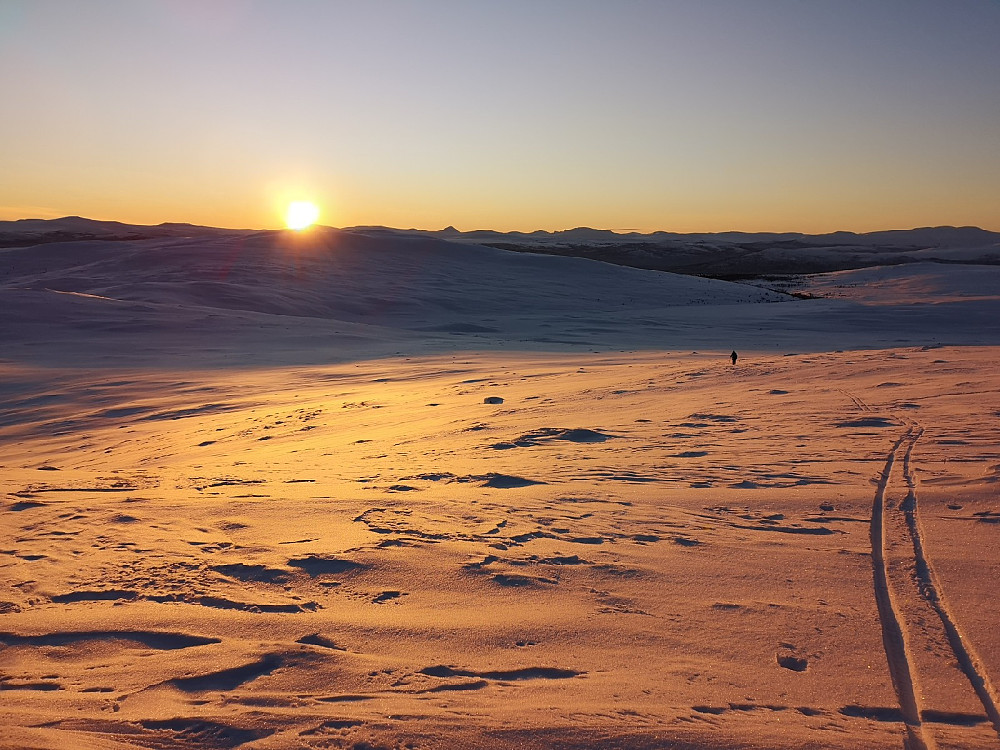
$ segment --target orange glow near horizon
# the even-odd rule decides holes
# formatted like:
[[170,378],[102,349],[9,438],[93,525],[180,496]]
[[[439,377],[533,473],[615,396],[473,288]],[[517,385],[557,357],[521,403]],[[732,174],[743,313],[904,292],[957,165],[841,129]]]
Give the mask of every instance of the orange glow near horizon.
[[[0,203],[0,222],[29,218],[50,219],[73,216],[138,225],[157,225],[165,221],[246,230],[294,228],[288,216],[293,203],[311,204],[318,220],[332,227],[377,226],[438,230],[450,225],[462,231],[489,230],[504,232],[560,231],[582,226],[615,231],[705,233],[733,231],[819,234],[836,231],[866,232],[934,226],[978,226],[989,231],[1000,231],[1000,216],[995,205],[988,206],[989,190],[970,197],[962,206],[927,200],[905,204],[858,206],[829,194],[813,198],[808,195],[788,196],[770,207],[764,199],[734,206],[723,204],[707,209],[695,199],[674,195],[663,207],[637,201],[625,206],[580,201],[581,205],[527,205],[525,197],[500,193],[494,201],[483,200],[482,194],[460,195],[443,185],[428,198],[400,206],[400,195],[375,193],[358,184],[327,185],[316,179],[300,181],[300,190],[248,184],[236,186],[231,200],[223,203],[207,195],[191,195],[191,191],[163,196],[142,193],[133,195],[96,193],[82,197],[71,195],[50,202]],[[302,200],[301,182],[308,182],[310,199]]]
[[[908,3],[903,24],[899,3],[761,2],[576,3],[570,16],[560,3],[298,3],[293,14],[282,3],[116,2],[89,3],[0,0],[0,69],[18,72],[0,78],[4,116],[0,120],[0,220],[73,216],[146,225],[174,222],[238,229],[284,229],[290,202],[307,200],[320,208],[322,225],[533,232],[579,227],[684,233],[869,231],[948,225],[1000,230],[1000,76],[1000,2]],[[329,29],[351,29],[331,43]]]

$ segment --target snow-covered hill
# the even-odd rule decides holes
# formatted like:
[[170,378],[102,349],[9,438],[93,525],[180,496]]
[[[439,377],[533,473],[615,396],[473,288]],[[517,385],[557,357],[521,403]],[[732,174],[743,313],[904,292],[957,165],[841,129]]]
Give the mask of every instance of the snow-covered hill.
[[[195,235],[135,240],[54,242],[0,250],[0,340],[6,357],[89,361],[108,357],[116,361],[195,356],[235,362],[314,362],[393,354],[503,348],[534,350],[736,349],[785,350],[875,347],[898,344],[989,344],[1000,337],[995,325],[997,298],[981,291],[994,267],[933,263],[899,267],[895,277],[907,278],[907,268],[939,279],[923,300],[903,280],[882,288],[876,308],[870,298],[831,291],[829,299],[803,301],[760,286],[632,268],[587,259],[510,251],[410,232],[318,228],[309,232],[187,229]],[[802,290],[819,290],[837,282],[815,277],[797,282]],[[934,298],[934,288],[948,289],[947,297]],[[796,257],[806,251],[776,249]]]

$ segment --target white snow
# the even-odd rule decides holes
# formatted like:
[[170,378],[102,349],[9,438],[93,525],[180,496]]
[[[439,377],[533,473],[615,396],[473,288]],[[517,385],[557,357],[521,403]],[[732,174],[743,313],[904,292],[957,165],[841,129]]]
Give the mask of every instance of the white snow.
[[996,747],[1000,646],[993,605],[1000,568],[1000,386],[994,374],[1000,339],[997,267],[923,263],[801,278],[796,288],[831,298],[803,300],[751,286],[396,234],[323,230],[311,233],[233,232],[212,237],[58,243],[0,251],[0,747],[487,748],[858,747]]

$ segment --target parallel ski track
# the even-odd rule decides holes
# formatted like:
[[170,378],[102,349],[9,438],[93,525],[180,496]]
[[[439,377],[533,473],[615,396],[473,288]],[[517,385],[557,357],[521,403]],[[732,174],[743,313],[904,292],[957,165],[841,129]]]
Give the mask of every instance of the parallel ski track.
[[925,550],[918,512],[918,503],[915,478],[911,469],[911,456],[914,445],[923,433],[923,429],[918,427],[914,433],[911,427],[911,435],[903,460],[903,472],[909,494],[902,505],[913,545],[917,579],[921,594],[940,618],[950,646],[962,671],[969,681],[1000,738],[1000,715],[998,694],[971,643],[964,638],[942,594],[942,590]]
[[[916,582],[921,596],[938,615],[955,658],[983,706],[986,715],[1000,738],[1000,698],[972,644],[964,637],[942,593],[942,588],[927,554],[920,522],[916,480],[911,467],[913,448],[925,430],[917,425],[912,425],[893,444],[879,478],[873,504],[870,529],[875,597],[882,629],[883,644],[891,677],[906,727],[905,750],[934,750],[935,744],[932,735],[926,731],[920,705],[917,676],[907,636],[905,622],[890,585],[888,563],[886,559],[886,492],[896,464],[901,461],[903,478],[907,487],[907,496],[900,506],[912,544]],[[859,401],[852,398],[860,409]]]
[[888,455],[878,482],[873,504],[870,532],[873,566],[874,592],[882,630],[882,637],[890,674],[906,727],[906,736],[904,743],[905,750],[933,750],[934,745],[928,741],[921,719],[911,653],[908,647],[903,624],[903,619],[895,602],[888,578],[888,566],[885,558],[886,536],[884,519],[885,511],[885,495],[898,451],[904,443],[912,438],[914,431],[911,427],[894,444]]

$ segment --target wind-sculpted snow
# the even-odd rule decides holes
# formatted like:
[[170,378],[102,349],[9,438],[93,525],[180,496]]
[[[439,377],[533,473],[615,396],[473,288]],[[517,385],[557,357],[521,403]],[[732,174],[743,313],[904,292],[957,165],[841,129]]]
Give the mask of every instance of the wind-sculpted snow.
[[767,748],[997,747],[1000,657],[995,624],[1000,398],[992,367],[997,347],[920,347],[804,354],[742,351],[736,367],[720,352],[568,353],[454,352],[297,367],[105,368],[0,366],[7,418],[0,420],[0,566],[0,744],[12,747],[234,747],[262,742],[275,750],[384,747],[568,748],[754,747]]
[[14,748],[461,748],[547,750],[687,748],[996,748],[1000,729],[1000,654],[994,600],[1000,561],[1000,396],[995,370],[1000,341],[992,267],[931,263],[784,280],[788,291],[828,298],[802,299],[763,288],[383,231],[197,233],[187,237],[49,243],[0,252],[0,746]]

